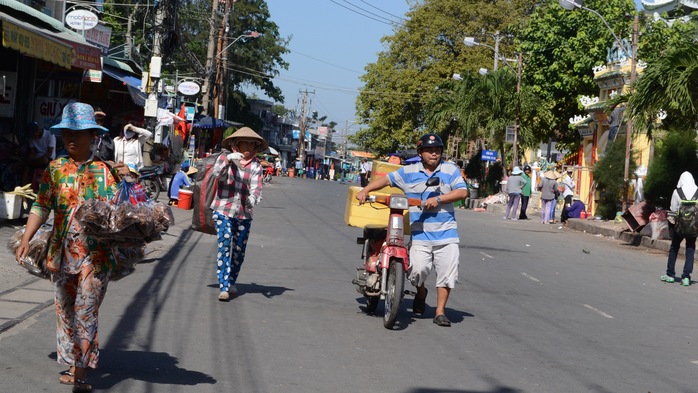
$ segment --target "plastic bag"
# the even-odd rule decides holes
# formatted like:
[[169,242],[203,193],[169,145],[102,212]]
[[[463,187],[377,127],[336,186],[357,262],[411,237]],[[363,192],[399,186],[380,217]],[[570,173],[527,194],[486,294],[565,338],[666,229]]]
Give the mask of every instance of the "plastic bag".
[[652,228],[651,240],[664,239],[671,239],[669,228],[668,217],[666,210],[656,210],[655,212],[651,213],[649,217],[651,230]]
[[[30,273],[39,277],[44,278],[50,277],[50,273],[46,267],[46,260],[50,238],[52,231],[52,226],[48,225],[43,225],[36,233],[29,242],[29,250],[25,258],[22,259],[22,265]],[[8,241],[8,248],[12,255],[15,255],[25,231],[24,228],[15,233]]]

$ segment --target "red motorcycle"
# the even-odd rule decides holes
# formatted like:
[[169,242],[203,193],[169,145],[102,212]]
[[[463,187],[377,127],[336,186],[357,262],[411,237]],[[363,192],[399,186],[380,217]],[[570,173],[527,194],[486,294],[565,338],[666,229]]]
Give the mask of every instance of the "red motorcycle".
[[[358,292],[366,297],[366,312],[371,314],[375,312],[380,301],[385,300],[383,323],[385,328],[392,329],[396,321],[400,306],[404,293],[404,280],[409,267],[409,253],[408,246],[405,241],[404,224],[404,211],[411,206],[423,206],[424,201],[417,198],[409,198],[404,195],[396,194],[389,195],[369,195],[366,203],[386,205],[390,210],[387,226],[369,226],[364,228],[363,236],[357,239],[357,244],[363,244],[362,259],[365,265],[357,268],[357,277],[352,281]],[[431,178],[426,183],[427,187],[434,186],[440,184],[438,178]]]

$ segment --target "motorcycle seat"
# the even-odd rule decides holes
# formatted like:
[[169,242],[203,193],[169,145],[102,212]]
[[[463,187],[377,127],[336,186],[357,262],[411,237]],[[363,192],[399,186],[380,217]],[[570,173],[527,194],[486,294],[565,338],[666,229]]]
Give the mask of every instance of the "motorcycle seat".
[[158,166],[145,166],[139,170],[139,172],[141,175],[145,173],[155,172],[159,170],[161,168]]

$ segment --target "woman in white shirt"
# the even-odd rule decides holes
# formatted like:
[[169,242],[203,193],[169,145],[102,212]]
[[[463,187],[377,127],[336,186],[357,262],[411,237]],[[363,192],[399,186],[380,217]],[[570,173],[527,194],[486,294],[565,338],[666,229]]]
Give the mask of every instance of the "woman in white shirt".
[[137,127],[131,124],[127,124],[123,130],[123,135],[115,138],[114,139],[115,162],[119,163],[120,162],[127,164],[135,164],[138,169],[141,169],[144,165],[142,150],[145,141],[152,136],[151,132],[145,129]]

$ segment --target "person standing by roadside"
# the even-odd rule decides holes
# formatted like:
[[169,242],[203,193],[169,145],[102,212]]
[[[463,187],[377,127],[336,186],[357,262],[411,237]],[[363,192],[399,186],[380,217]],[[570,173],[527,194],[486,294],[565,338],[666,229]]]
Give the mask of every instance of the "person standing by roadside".
[[[675,225],[671,225],[672,239],[668,256],[666,272],[660,279],[665,282],[670,283],[675,282],[675,265],[681,242],[685,239],[686,243],[684,268],[681,277],[681,286],[691,286],[691,275],[693,268],[694,262],[696,235],[691,236],[680,233],[677,229]],[[698,189],[694,179],[690,172],[685,171],[681,174],[676,188],[673,192],[670,204],[671,211],[675,213],[679,210],[681,200],[687,200],[693,197]],[[683,199],[679,194],[679,189],[683,194]]]
[[553,212],[553,205],[556,200],[557,187],[558,187],[557,177],[552,170],[546,171],[541,179],[541,184],[540,188],[541,194],[541,223],[550,223],[550,217]]
[[368,183],[368,179],[367,178],[369,170],[368,166],[369,166],[367,158],[362,158],[362,161],[360,167],[360,185],[361,187],[365,187]]
[[528,220],[527,212],[527,208],[530,197],[532,193],[532,182],[531,173],[532,171],[530,165],[525,165],[523,171],[522,177],[526,182],[522,189],[521,196],[521,210],[519,215],[519,219],[524,220]]
[[120,162],[126,164],[135,164],[139,170],[144,166],[143,153],[142,155],[143,146],[148,138],[152,136],[151,132],[145,129],[137,127],[131,124],[127,124],[123,129],[123,135],[115,138],[114,140],[115,156],[114,158],[116,162]]
[[564,189],[563,190],[562,195],[564,199],[564,204],[563,209],[561,215],[561,222],[566,225],[567,220],[568,216],[568,211],[572,204],[572,200],[575,193],[576,184],[572,177],[573,173],[573,169],[571,167],[567,169],[566,174],[563,179],[561,183]]
[[[97,136],[97,137],[93,143],[93,151],[96,157],[105,162],[112,161],[114,160],[114,142],[109,133],[105,133]],[[105,126],[106,113],[99,108],[95,106],[95,122],[100,126]]]
[[253,207],[261,201],[263,178],[262,166],[256,157],[256,153],[266,150],[269,144],[250,127],[242,127],[221,142],[222,152],[213,167],[212,176],[219,178],[217,193],[211,205],[218,239],[218,251],[216,265],[219,284],[218,301],[228,301],[231,294],[235,295],[237,291],[235,285],[242,265],[244,261],[247,242],[253,217]]
[[528,182],[522,177],[523,171],[517,166],[515,166],[512,171],[512,175],[508,178],[506,186],[508,197],[507,205],[504,218],[505,220],[510,218],[513,220],[518,220],[517,215],[522,189]]
[[[436,272],[437,302],[436,315],[432,322],[440,326],[450,326],[451,323],[445,314],[445,308],[451,291],[458,279],[459,251],[459,238],[453,202],[464,199],[467,195],[467,187],[456,164],[442,162],[443,142],[438,135],[430,133],[422,136],[417,143],[417,151],[421,158],[420,162],[400,168],[396,171],[372,181],[355,195],[359,203],[365,203],[368,193],[389,186],[397,187],[403,190],[408,197],[421,199],[426,193],[423,210],[415,206],[410,208],[410,222],[412,234],[412,245],[410,249],[409,281],[418,289],[412,307],[414,313],[420,315],[424,313],[426,300],[428,292],[425,286],[425,281],[433,267]],[[437,177],[441,184],[435,189],[426,186],[427,179]]]
[[87,368],[97,368],[99,355],[98,322],[99,308],[105,295],[111,271],[117,266],[117,259],[109,244],[84,235],[76,221],[72,219],[74,212],[81,203],[91,199],[108,200],[115,194],[119,175],[127,175],[129,171],[125,164],[116,164],[112,170],[102,161],[93,159],[91,144],[98,133],[109,132],[106,128],[96,125],[92,106],[82,103],[71,103],[64,107],[61,122],[50,129],[61,134],[68,156],[51,161],[43,174],[37,198],[32,207],[27,222],[26,229],[15,256],[20,265],[29,251],[29,241],[54,211],[54,227],[46,264],[51,274],[51,280],[54,286],[57,329],[57,361],[70,367],[59,379],[59,383],[73,385],[73,392],[92,392],[92,386],[86,382]]

